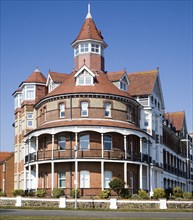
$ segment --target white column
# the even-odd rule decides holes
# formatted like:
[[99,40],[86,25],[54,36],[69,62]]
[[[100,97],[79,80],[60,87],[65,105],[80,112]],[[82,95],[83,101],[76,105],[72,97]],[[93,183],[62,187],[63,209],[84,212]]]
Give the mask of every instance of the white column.
[[103,134],[101,134],[101,148],[102,154],[102,158],[104,158],[104,147]]
[[154,168],[150,167],[150,196],[153,196],[153,169]]
[[54,187],[54,163],[52,160],[51,165],[51,181],[52,179],[51,183],[51,187],[53,191]]
[[39,175],[39,166],[36,162],[36,189],[38,189]]
[[38,137],[36,137],[36,160],[38,160]]
[[142,146],[143,148],[142,138],[140,138],[140,148],[141,160],[142,162],[142,151],[143,153]]
[[142,169],[143,168],[142,164],[140,164],[139,169],[139,188],[142,189],[143,189],[143,182]]
[[52,134],[52,161],[54,158],[54,134]]
[[101,189],[104,190],[104,161],[101,161]]
[[30,161],[30,156],[31,142],[31,138],[29,138],[28,149],[28,164]]
[[24,190],[26,190],[26,167],[24,165]]
[[124,135],[124,147],[125,155],[125,159],[127,159],[127,148],[126,135]]
[[127,180],[127,162],[125,162],[124,165],[124,180],[126,187],[128,185]]
[[29,165],[29,189],[33,188],[31,186],[31,165]]
[[24,165],[26,162],[25,158],[26,156],[26,143],[24,141]]
[[148,176],[150,175],[149,172],[149,166],[147,166],[147,187],[148,191],[150,191],[149,180],[150,177]]

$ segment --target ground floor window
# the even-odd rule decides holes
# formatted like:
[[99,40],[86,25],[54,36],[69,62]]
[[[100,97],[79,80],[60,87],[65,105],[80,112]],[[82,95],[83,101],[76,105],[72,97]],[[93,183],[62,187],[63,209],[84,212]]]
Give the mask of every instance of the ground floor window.
[[109,185],[109,184],[112,179],[112,171],[105,171],[104,174],[104,188],[110,188]]
[[85,171],[80,171],[80,188],[90,188],[90,175],[89,171],[83,170]]
[[58,187],[61,188],[66,188],[66,175],[65,171],[59,171],[58,174]]

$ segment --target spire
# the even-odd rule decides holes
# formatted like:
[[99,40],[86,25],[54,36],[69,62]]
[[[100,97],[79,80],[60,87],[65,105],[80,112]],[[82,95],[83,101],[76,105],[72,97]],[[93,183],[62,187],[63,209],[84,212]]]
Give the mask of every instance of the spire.
[[90,3],[88,3],[88,12],[86,18],[87,19],[88,18],[92,18],[90,11]]

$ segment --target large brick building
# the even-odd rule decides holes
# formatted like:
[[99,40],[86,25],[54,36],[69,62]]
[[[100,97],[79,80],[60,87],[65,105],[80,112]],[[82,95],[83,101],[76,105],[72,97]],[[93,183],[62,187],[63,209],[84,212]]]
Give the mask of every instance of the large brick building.
[[13,170],[14,164],[14,152],[0,152],[0,189],[8,196],[12,196],[12,193],[14,189],[14,168]]
[[180,186],[187,191],[193,190],[193,160],[192,141],[188,134],[184,112],[166,113],[158,69],[133,73],[128,73],[125,69],[115,72],[106,72],[104,51],[107,46],[101,33],[97,28],[88,9],[88,14],[78,35],[71,45],[74,51],[74,70],[69,74],[54,72],[49,72],[47,78],[37,69],[24,81],[20,84],[19,89],[14,92],[15,104],[15,189],[35,190],[39,188],[45,188],[48,194],[55,188],[63,188],[67,196],[74,187],[81,188],[81,195],[98,195],[101,190],[108,188],[109,181],[114,177],[122,178],[128,187],[134,192],[139,189],[145,189],[152,193],[153,189],[157,187],[167,188],[176,186]]

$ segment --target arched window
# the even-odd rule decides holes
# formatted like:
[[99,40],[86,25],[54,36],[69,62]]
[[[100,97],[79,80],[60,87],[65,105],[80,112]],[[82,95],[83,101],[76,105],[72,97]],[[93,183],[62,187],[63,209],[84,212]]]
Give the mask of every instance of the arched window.
[[81,102],[81,116],[88,116],[88,102],[87,102],[83,101],[85,102]]
[[62,136],[59,136],[58,141],[58,146],[59,150],[66,150],[66,138],[63,134]]
[[90,172],[86,170],[82,170],[84,171],[80,171],[80,188],[90,188]]
[[111,103],[107,102],[105,104],[105,117],[111,117]]
[[90,138],[89,134],[82,134],[84,135],[80,135],[80,148],[81,150],[85,150],[89,149],[90,143]]
[[112,171],[104,171],[104,188],[110,188],[109,185],[109,184],[112,179]]
[[65,107],[64,103],[60,103],[59,106],[59,116],[60,118],[64,118],[65,116]]
[[104,150],[111,150],[112,148],[112,139],[111,135],[104,135],[104,141],[103,139],[104,143]]

